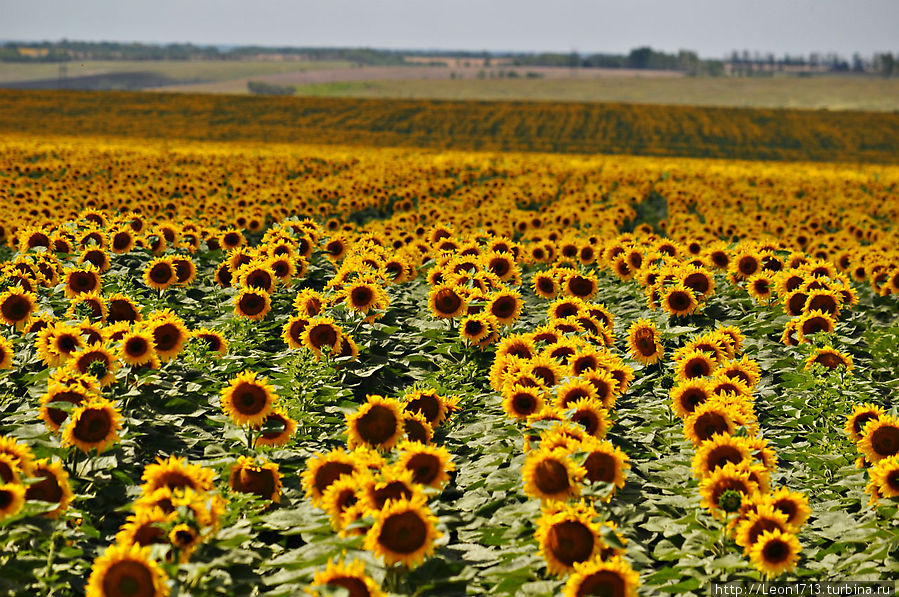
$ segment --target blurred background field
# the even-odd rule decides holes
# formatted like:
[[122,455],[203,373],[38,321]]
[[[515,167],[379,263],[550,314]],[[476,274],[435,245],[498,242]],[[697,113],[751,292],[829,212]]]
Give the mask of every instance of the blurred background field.
[[420,64],[365,64],[344,60],[91,60],[60,63],[42,62],[0,62],[0,87],[25,89],[146,90],[199,93],[248,94],[251,80],[277,86],[299,96],[470,100],[521,100],[642,103],[707,106],[885,111],[899,110],[899,79],[851,73],[810,73],[794,74],[772,73],[768,76],[727,77],[691,76],[676,70],[613,68],[571,68],[555,66],[484,66],[472,61],[455,66]]

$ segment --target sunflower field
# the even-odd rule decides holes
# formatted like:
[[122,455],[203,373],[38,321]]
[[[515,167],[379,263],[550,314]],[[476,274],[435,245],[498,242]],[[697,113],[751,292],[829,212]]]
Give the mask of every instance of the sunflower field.
[[899,355],[899,166],[883,165],[468,151],[186,140],[162,127],[144,139],[6,132],[0,139],[0,587],[3,594],[106,597],[249,595],[705,595],[712,583],[778,580],[894,580],[899,578],[899,420],[895,401]]

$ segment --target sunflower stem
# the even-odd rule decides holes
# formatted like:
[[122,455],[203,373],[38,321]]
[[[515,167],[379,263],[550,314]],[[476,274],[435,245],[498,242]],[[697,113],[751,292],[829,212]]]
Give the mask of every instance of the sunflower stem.
[[247,425],[246,430],[247,450],[253,450],[253,431],[251,426]]
[[396,564],[386,568],[383,587],[388,593],[397,593],[406,592],[402,590],[409,570],[407,566],[403,564]]

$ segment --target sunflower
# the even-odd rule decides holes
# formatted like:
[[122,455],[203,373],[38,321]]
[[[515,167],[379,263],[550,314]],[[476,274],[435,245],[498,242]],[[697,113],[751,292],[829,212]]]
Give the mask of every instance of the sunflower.
[[416,442],[426,445],[430,444],[433,437],[434,431],[433,427],[427,420],[424,415],[418,412],[402,411],[404,434],[409,441]]
[[117,431],[121,429],[121,415],[111,402],[103,398],[91,396],[88,400],[77,406],[70,415],[68,423],[63,433],[62,442],[64,446],[74,445],[86,453],[96,447],[98,454],[119,440]]
[[748,467],[731,463],[727,463],[710,474],[700,482],[701,506],[709,509],[717,517],[722,511],[719,501],[722,495],[728,491],[734,491],[748,497],[759,490],[758,484],[751,479],[750,471]]
[[645,365],[649,365],[658,362],[663,355],[664,351],[659,339],[659,334],[654,325],[651,321],[644,319],[639,319],[630,326],[628,334],[628,342],[632,356],[638,361]]
[[185,256],[176,256],[171,258],[171,263],[174,269],[175,275],[174,283],[180,285],[190,285],[196,280],[197,272],[196,266],[190,258]]
[[[34,456],[29,446],[13,437],[4,436],[0,436],[0,455],[5,455],[10,457],[12,464],[20,470],[31,476],[33,466]],[[10,482],[5,474],[0,473],[0,477],[6,482]]]
[[764,503],[758,504],[754,510],[748,513],[738,525],[735,542],[744,549],[747,556],[762,533],[777,530],[784,532],[796,532],[796,529],[789,524],[787,515],[772,506],[767,498]]
[[800,289],[796,289],[785,294],[782,299],[782,304],[784,312],[792,317],[800,316],[804,311],[808,297],[807,293]]
[[275,408],[266,418],[262,425],[256,428],[260,433],[255,439],[255,446],[282,446],[288,442],[295,432],[297,427],[297,422],[288,416],[286,412],[280,408]]
[[107,315],[106,320],[108,324],[114,324],[120,322],[128,322],[133,323],[142,320],[142,314],[131,298],[123,294],[119,293],[113,295],[107,299],[106,303],[107,309]]
[[359,352],[359,350],[353,338],[348,335],[342,334],[340,340],[340,345],[336,350],[336,354],[338,358],[353,360],[357,359]]
[[862,437],[862,432],[866,424],[870,421],[878,418],[885,414],[885,409],[872,403],[855,404],[853,410],[847,419],[844,430],[853,442],[859,442]]
[[737,280],[747,279],[760,271],[762,267],[761,256],[755,251],[750,248],[743,247],[738,249],[730,265],[730,271]]
[[790,319],[785,325],[784,331],[781,336],[780,341],[787,346],[795,346],[801,342],[798,338],[798,327],[799,319]]
[[375,395],[368,395],[366,404],[360,407],[355,413],[346,415],[348,434],[348,444],[351,449],[357,446],[366,446],[382,451],[390,451],[404,434],[403,419],[401,412],[403,407],[397,400]]
[[670,394],[672,401],[672,407],[678,417],[683,418],[687,417],[700,405],[708,401],[712,397],[711,387],[709,381],[703,378],[696,378],[682,380],[671,390]]
[[344,476],[350,476],[364,469],[366,462],[359,459],[356,452],[347,453],[343,448],[339,448],[326,455],[318,453],[306,461],[306,469],[302,474],[302,479],[306,494],[314,505],[320,505],[324,494],[333,483]]
[[870,463],[875,464],[881,460],[899,454],[899,419],[888,415],[881,415],[880,417],[867,421],[861,433],[861,438],[857,443],[858,448]]
[[65,381],[51,380],[48,385],[48,391],[41,397],[40,417],[54,433],[58,431],[67,418],[69,413],[61,408],[49,406],[53,403],[68,403],[77,407],[91,396],[97,395],[99,390],[92,380],[88,382],[89,376],[80,376],[68,377]]
[[450,481],[449,473],[456,469],[449,452],[443,447],[426,446],[413,442],[405,441],[398,445],[399,456],[397,462],[397,466],[406,468],[413,473],[412,480],[416,483],[437,489],[440,489]]
[[765,271],[761,271],[747,278],[747,291],[756,301],[763,302],[769,301],[772,297],[775,280],[774,276],[769,272]]
[[0,320],[8,325],[23,326],[25,321],[27,321],[36,308],[36,297],[33,293],[24,291],[14,287],[12,287],[0,294]]
[[348,251],[349,245],[349,240],[343,235],[338,234],[330,237],[330,239],[324,244],[323,248],[327,258],[331,261],[335,263],[339,261],[345,257]]
[[536,351],[534,341],[526,335],[517,334],[503,338],[499,343],[496,350],[495,362],[499,362],[503,357],[512,356],[522,359],[531,359],[536,355]]
[[389,301],[387,294],[381,286],[373,282],[359,280],[346,287],[343,292],[345,296],[345,303],[348,309],[361,313],[367,313],[373,309],[383,309],[387,308]]
[[136,240],[133,231],[130,227],[115,227],[109,234],[109,246],[111,251],[117,254],[123,254],[128,252],[136,246]]
[[238,230],[234,228],[229,228],[222,231],[221,232],[218,237],[218,242],[223,249],[230,251],[238,248],[244,245],[246,241],[243,234]]
[[212,490],[214,483],[214,473],[210,470],[194,464],[189,463],[186,459],[172,456],[166,459],[157,456],[157,461],[146,466],[141,478],[143,482],[142,491],[144,495],[148,495],[163,487],[172,490],[180,490],[189,489],[196,492],[202,493]]
[[579,484],[586,474],[586,469],[570,460],[566,452],[559,450],[552,451],[541,448],[529,453],[522,468],[522,474],[524,481],[524,491],[527,495],[544,500],[566,500],[579,494]]
[[[531,375],[542,383],[547,389],[560,384],[562,379],[568,374],[566,368],[553,359],[545,355],[539,355],[531,358],[529,364],[524,367],[523,371]],[[576,357],[573,366],[576,366],[578,357]]]
[[0,369],[10,369],[12,366],[14,351],[11,342],[0,335]]
[[555,299],[561,291],[561,287],[556,275],[556,271],[551,270],[534,273],[531,283],[534,291],[536,295],[544,299],[549,300]]
[[343,335],[340,327],[336,324],[332,318],[324,316],[318,316],[310,318],[302,334],[303,345],[308,348],[318,357],[325,351],[330,353],[339,349]]
[[639,574],[633,570],[626,560],[619,556],[608,558],[594,559],[574,564],[574,572],[570,574],[565,586],[564,597],[579,597],[591,595],[606,595],[610,597],[637,597],[636,589],[640,586]]
[[154,544],[166,544],[166,536],[163,526],[174,522],[177,518],[177,513],[173,511],[168,513],[157,507],[138,507],[134,513],[128,517],[115,536],[117,544],[126,545],[150,546]]
[[771,503],[774,508],[787,516],[787,523],[793,527],[798,529],[807,521],[811,514],[811,510],[808,505],[808,497],[803,493],[792,491],[785,487],[782,487],[770,494]]
[[718,365],[718,361],[707,353],[699,350],[691,350],[680,354],[675,367],[675,373],[676,379],[680,381],[697,379],[711,376]]
[[74,495],[70,487],[68,474],[60,461],[51,461],[45,458],[35,462],[31,468],[30,476],[41,480],[27,485],[25,499],[30,501],[35,500],[51,503],[57,506],[43,515],[54,519],[65,511],[74,499]]
[[757,362],[744,357],[739,360],[731,360],[722,364],[716,371],[716,375],[721,376],[740,381],[746,385],[749,389],[753,389],[758,383],[761,377],[761,372]]
[[109,270],[112,264],[109,261],[109,256],[104,250],[97,247],[90,247],[85,249],[84,249],[78,259],[78,263],[88,263],[94,266],[101,274]]
[[13,456],[7,453],[0,453],[0,482],[7,483],[21,483],[23,475],[27,476],[27,474],[22,468],[22,463]]
[[684,420],[684,436],[698,446],[715,435],[724,433],[733,434],[736,426],[735,421],[735,414],[730,407],[715,399],[699,404]]
[[362,561],[354,560],[347,562],[329,560],[326,569],[321,572],[316,572],[312,582],[312,586],[346,589],[350,597],[386,597],[386,593],[380,590],[376,582],[365,573],[365,566]]
[[168,535],[168,539],[172,546],[180,552],[179,563],[185,563],[188,561],[190,556],[202,540],[202,538],[198,530],[193,524],[184,523],[174,524]]
[[422,414],[425,418],[432,426],[436,427],[440,425],[445,421],[448,414],[453,411],[458,409],[459,398],[455,396],[447,397],[441,396],[432,390],[418,390],[407,394],[403,398],[404,402],[403,409],[410,412]]
[[56,322],[55,316],[52,313],[45,312],[38,314],[34,314],[25,322],[23,330],[26,334],[31,333],[38,334]]
[[697,308],[698,304],[694,292],[690,289],[682,285],[673,285],[662,290],[661,297],[661,306],[671,317],[678,317],[693,314]]
[[227,387],[223,389],[221,396],[221,402],[224,412],[238,425],[260,426],[273,411],[275,403],[278,397],[274,390],[267,382],[267,378],[257,376],[255,372],[245,370],[232,379]]
[[[543,356],[548,357],[563,365],[570,367],[571,359],[575,356],[585,343],[582,337],[570,337],[566,338],[562,337],[559,341],[552,345],[546,347],[540,354]],[[553,324],[558,328],[560,323],[558,321]]]
[[216,267],[214,277],[216,284],[223,288],[231,288],[233,281],[233,274],[228,261],[227,260],[222,262]]
[[167,257],[157,257],[148,264],[143,275],[143,280],[148,287],[159,290],[165,290],[175,282],[177,278],[174,266],[171,259]]
[[151,548],[137,545],[114,544],[107,548],[103,555],[94,560],[91,573],[85,588],[87,597],[120,597],[138,595],[142,597],[167,597],[170,592],[167,575],[151,557]]
[[873,466],[870,471],[869,491],[870,491],[879,498],[884,498],[893,499],[899,497],[899,454],[882,459]]
[[92,292],[81,294],[71,299],[70,305],[65,314],[69,319],[76,319],[80,317],[84,317],[86,321],[88,320],[101,322],[105,321],[108,314],[108,309],[105,298],[101,295],[99,291],[92,291]]
[[214,354],[222,357],[227,355],[229,346],[227,340],[221,332],[203,327],[196,330],[190,335],[194,338],[205,344],[208,354]]
[[158,361],[154,346],[153,337],[151,333],[144,329],[137,329],[126,333],[122,338],[119,353],[121,360],[134,367],[139,367],[144,365],[151,364]]
[[467,308],[467,304],[465,298],[452,286],[445,284],[440,284],[431,289],[428,295],[428,304],[433,317],[438,318],[453,318],[464,314]]
[[612,423],[609,419],[609,413],[603,406],[602,402],[595,398],[583,398],[566,405],[566,409],[574,410],[569,414],[569,420],[582,426],[589,435],[601,439],[605,436]]
[[330,515],[332,528],[340,533],[344,528],[344,517],[350,508],[358,504],[364,511],[364,487],[368,482],[368,475],[367,470],[359,473],[343,475],[328,486],[321,498],[321,508]]
[[97,378],[102,387],[116,382],[115,374],[119,367],[118,362],[110,351],[100,344],[95,343],[72,354],[72,358],[69,366],[71,370],[80,374],[89,374]]
[[488,313],[480,313],[476,314],[470,314],[461,319],[459,330],[459,335],[462,340],[471,345],[475,346],[479,346],[489,340],[499,326],[499,322],[493,316]]
[[431,513],[422,494],[417,494],[411,500],[403,499],[392,501],[375,514],[375,523],[365,536],[364,545],[367,550],[382,558],[388,567],[396,563],[401,563],[410,568],[414,568],[434,551],[434,541],[442,535],[436,528],[436,518]]
[[710,389],[713,395],[723,398],[729,395],[732,397],[726,401],[732,401],[734,396],[739,399],[752,400],[752,389],[740,379],[726,376],[717,370],[710,381]]
[[24,506],[26,490],[25,486],[17,482],[11,483],[0,483],[0,521],[9,517],[14,516],[20,512]]
[[506,414],[511,418],[523,421],[534,414],[542,410],[545,404],[542,391],[536,387],[527,387],[515,384],[511,384],[503,387],[502,393],[503,397],[502,405]]
[[566,295],[579,298],[583,300],[589,300],[595,295],[598,289],[598,281],[595,275],[587,273],[574,273],[565,278],[562,288]]
[[382,470],[378,478],[371,476],[360,477],[359,481],[363,488],[363,498],[365,507],[372,512],[380,511],[391,501],[397,501],[402,499],[409,500],[421,493],[421,486],[413,481],[413,471],[403,467],[391,466]]
[[829,370],[834,370],[842,366],[847,372],[851,372],[853,368],[853,364],[851,355],[846,354],[829,346],[825,347],[819,348],[806,359],[805,369],[809,371],[815,363]]
[[751,462],[753,458],[749,446],[744,438],[732,436],[728,433],[718,433],[701,443],[693,458],[692,467],[694,477],[701,480],[707,477],[717,469],[728,463],[738,464],[742,462]]
[[797,332],[797,338],[800,343],[807,342],[808,340],[807,336],[823,331],[829,333],[834,331],[835,321],[833,317],[826,313],[815,310],[807,312],[796,320]]
[[274,271],[270,268],[268,261],[256,259],[247,264],[240,266],[236,273],[236,283],[249,290],[256,290],[270,295],[275,290],[278,279],[275,275]]
[[610,499],[616,490],[623,488],[626,480],[627,472],[630,467],[629,458],[621,449],[615,446],[608,441],[587,437],[582,442],[578,450],[587,454],[582,465],[586,471],[585,481],[592,483],[604,482],[612,485],[610,493],[606,496],[606,500]]
[[169,312],[163,312],[152,317],[146,326],[152,331],[154,346],[158,357],[164,362],[171,360],[181,352],[191,334],[181,319]]
[[295,276],[305,276],[307,269],[307,265],[304,259],[287,256],[281,256],[269,259],[268,264],[280,284],[285,285],[289,285]]
[[[560,450],[567,455],[577,452],[584,442],[591,438],[581,425],[560,418],[556,419],[546,418],[541,420],[551,421],[550,426],[541,432],[539,438],[539,448],[549,452]],[[531,428],[537,417],[532,417],[528,422]]]
[[82,294],[94,292],[101,289],[101,279],[98,271],[96,267],[90,264],[82,268],[72,268],[67,270],[64,278],[65,290],[65,296],[70,299]]
[[605,546],[601,538],[601,527],[593,520],[598,516],[592,505],[582,503],[573,505],[552,504],[544,508],[541,516],[538,520],[535,536],[547,565],[547,572],[561,577],[574,571],[574,565],[594,560]]
[[229,486],[232,491],[239,493],[254,494],[279,504],[281,495],[281,480],[277,464],[268,462],[261,458],[257,463],[255,459],[242,456],[231,466],[229,478]]
[[705,270],[704,268],[694,266],[682,271],[680,280],[683,285],[692,290],[697,297],[703,299],[707,298],[713,294],[715,290],[715,282],[712,273]]
[[749,551],[750,560],[759,571],[765,574],[767,578],[774,578],[795,567],[801,547],[798,540],[794,534],[777,530],[763,532]]
[[807,300],[803,309],[804,313],[817,310],[827,314],[834,318],[838,318],[842,305],[842,295],[835,290],[819,289],[809,291]]
[[263,319],[271,309],[271,301],[268,293],[262,290],[250,289],[242,289],[238,295],[234,297],[234,311],[235,315],[249,319],[253,321],[259,321]]
[[557,386],[554,404],[557,408],[564,410],[570,408],[576,402],[583,399],[598,399],[598,394],[596,388],[590,383],[579,378],[573,378],[565,384]]
[[304,315],[294,315],[286,322],[282,328],[282,337],[289,348],[294,349],[299,349],[304,347],[303,340],[304,332],[310,321]]

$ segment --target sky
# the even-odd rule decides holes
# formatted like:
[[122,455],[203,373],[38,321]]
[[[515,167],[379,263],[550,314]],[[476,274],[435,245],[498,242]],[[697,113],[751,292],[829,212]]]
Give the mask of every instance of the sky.
[[56,40],[111,41],[158,43],[188,42],[200,45],[245,45],[494,51],[543,51],[591,53],[624,53],[643,45],[666,51],[695,50],[703,57],[720,58],[735,50],[798,54],[835,52],[847,57],[857,51],[865,55],[883,51],[899,52],[899,0],[440,0],[0,0],[0,40],[31,41]]

